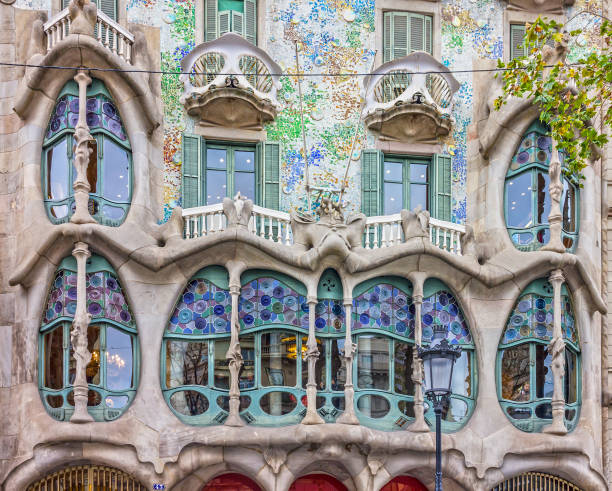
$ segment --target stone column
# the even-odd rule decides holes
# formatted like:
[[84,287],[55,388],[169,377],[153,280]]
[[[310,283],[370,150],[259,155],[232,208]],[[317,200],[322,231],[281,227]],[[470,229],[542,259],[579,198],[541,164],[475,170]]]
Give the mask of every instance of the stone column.
[[315,374],[316,363],[319,357],[319,352],[316,340],[315,331],[315,311],[318,300],[315,296],[308,296],[309,314],[309,332],[308,336],[306,357],[308,364],[308,380],[306,388],[307,392],[307,411],[305,416],[302,421],[302,424],[320,424],[324,423],[323,418],[318,414],[316,406],[316,396],[317,388]]
[[553,287],[554,295],[553,308],[554,306],[554,320],[553,335],[547,349],[552,358],[551,366],[553,375],[553,385],[552,412],[553,418],[552,423],[544,428],[543,432],[552,434],[563,435],[567,433],[567,429],[564,422],[565,404],[564,396],[563,379],[565,372],[565,343],[563,337],[561,322],[561,289],[564,282],[564,278],[561,270],[557,269],[552,272],[550,276],[550,281]]
[[76,242],[72,254],[77,260],[77,304],[71,334],[71,342],[76,363],[75,378],[73,386],[75,410],[70,420],[73,423],[83,423],[92,422],[94,418],[87,412],[88,394],[88,385],[86,377],[86,368],[91,359],[91,354],[88,349],[88,327],[92,316],[87,311],[86,272],[86,261],[90,254],[87,243],[82,242]]
[[75,143],[74,158],[74,165],[77,174],[73,185],[75,204],[75,211],[70,220],[73,223],[95,223],[88,210],[88,205],[90,186],[87,179],[87,168],[89,163],[91,150],[88,143],[93,139],[90,133],[86,120],[87,86],[91,83],[91,79],[87,74],[85,70],[79,70],[73,79],[77,82],[79,89],[79,115],[74,134]]
[[354,402],[354,391],[352,370],[353,366],[353,359],[357,346],[352,341],[352,298],[345,298],[344,301],[346,325],[345,328],[346,335],[345,340],[346,377],[345,386],[345,409],[343,413],[337,420],[338,423],[358,425],[359,421],[355,413]]
[[560,202],[563,189],[563,184],[561,174],[561,165],[555,140],[552,138],[552,155],[551,162],[549,166],[549,192],[551,200],[551,206],[548,218],[550,233],[550,242],[541,249],[555,252],[564,253],[566,249],[562,241],[562,221],[561,206]]
[[413,287],[413,291],[412,300],[415,307],[415,329],[414,333],[415,345],[413,351],[412,380],[414,384],[414,407],[415,421],[407,428],[411,431],[418,432],[429,432],[430,430],[424,418],[424,400],[422,384],[423,384],[423,368],[422,361],[419,357],[417,348],[421,346],[422,342],[422,317],[421,313],[423,298],[423,286],[425,279],[425,274],[416,273],[410,277]]
[[232,304],[231,317],[231,334],[230,345],[226,355],[229,366],[230,375],[229,406],[229,415],[225,422],[225,425],[232,426],[243,426],[244,423],[239,414],[240,406],[240,398],[239,377],[240,371],[243,365],[243,360],[239,340],[239,328],[238,309],[240,290],[239,274],[237,278],[230,276],[230,285],[229,285]]

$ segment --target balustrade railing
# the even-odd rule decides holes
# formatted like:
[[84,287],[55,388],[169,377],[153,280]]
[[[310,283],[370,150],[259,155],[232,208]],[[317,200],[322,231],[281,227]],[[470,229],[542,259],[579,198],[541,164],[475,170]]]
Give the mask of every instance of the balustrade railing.
[[[95,38],[107,49],[120,57],[128,63],[132,62],[132,50],[134,42],[134,36],[115,21],[98,9],[94,34]],[[68,7],[48,20],[43,26],[47,41],[47,51],[50,51],[54,46],[67,37],[70,33],[70,21]]]

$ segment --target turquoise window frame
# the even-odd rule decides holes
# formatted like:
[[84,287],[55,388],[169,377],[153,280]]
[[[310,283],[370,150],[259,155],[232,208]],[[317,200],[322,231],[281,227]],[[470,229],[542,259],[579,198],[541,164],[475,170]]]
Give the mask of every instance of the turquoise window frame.
[[[536,345],[547,347],[549,342],[541,339],[530,337],[526,337],[516,341],[499,345],[496,361],[496,382],[498,399],[504,413],[511,423],[521,431],[530,432],[541,432],[544,427],[552,423],[552,419],[542,418],[535,415],[535,407],[545,404],[551,404],[553,397],[537,397],[536,370]],[[510,348],[526,344],[529,345],[530,363],[530,372],[529,376],[530,388],[529,401],[521,402],[502,398],[502,359],[504,351]],[[576,359],[576,390],[577,394],[576,401],[572,403],[565,403],[565,423],[568,431],[572,431],[578,424],[582,400],[582,363],[579,336],[575,344],[564,336],[567,354],[568,350],[574,354]],[[552,287],[549,292],[545,290],[546,279],[540,279],[532,282],[521,292],[510,314],[510,317],[521,299],[528,294],[533,294],[545,297],[552,298]],[[514,408],[530,410],[530,418],[518,419],[512,418],[508,412],[508,408]],[[564,295],[574,310],[572,297],[565,284],[562,287],[562,299]],[[509,325],[509,319],[502,334],[502,342]],[[567,414],[574,410],[573,416],[568,419]],[[565,389],[565,374],[562,382]],[[576,325],[576,332],[578,335],[578,329]]]
[[[87,408],[90,415],[98,422],[115,420],[121,416],[133,402],[139,382],[140,364],[140,349],[137,328],[131,328],[106,317],[91,320],[90,325],[100,326],[100,384],[88,384],[89,390],[97,391],[101,397],[101,403],[97,406]],[[55,419],[62,421],[68,421],[74,412],[74,407],[69,405],[67,401],[68,394],[74,390],[74,386],[69,383],[70,347],[70,328],[75,318],[64,315],[41,327],[39,331],[38,342],[38,358],[39,362],[38,379],[39,391],[46,411]],[[130,389],[120,390],[110,390],[106,388],[106,357],[102,355],[107,351],[106,340],[106,332],[109,327],[129,335],[132,341],[132,385]],[[62,389],[52,389],[44,386],[45,374],[45,355],[44,336],[56,329],[62,329],[63,368]],[[106,271],[116,276],[115,271],[105,259],[99,256],[92,256],[87,262],[87,273]],[[128,400],[122,408],[114,409],[104,405],[107,396],[127,396]],[[63,260],[57,270],[67,270],[76,272],[76,261],[71,256]],[[56,408],[51,407],[47,400],[47,396],[62,396],[63,400],[62,407]]]
[[[508,168],[504,183],[504,195],[503,202],[505,223],[512,243],[518,250],[526,252],[537,250],[547,244],[538,242],[537,235],[540,231],[549,231],[548,216],[544,217],[542,223],[535,223],[537,208],[537,176],[539,172],[548,176],[549,166],[536,162],[532,162],[526,165],[522,165],[517,169]],[[522,228],[509,226],[509,214],[510,208],[508,187],[509,181],[527,173],[531,174],[531,187],[532,197],[531,204],[532,222],[535,222],[531,226]],[[566,185],[574,190],[575,200],[575,208],[574,213],[576,225],[573,232],[565,230],[562,220],[562,241],[572,241],[571,246],[567,248],[568,253],[576,250],[579,238],[580,220],[580,188],[575,180],[563,175],[564,191]],[[537,119],[525,132],[515,152],[513,159],[518,155],[522,144],[528,134],[535,132],[540,136],[549,136],[549,131]],[[523,245],[515,241],[514,235],[531,234],[531,241]],[[567,167],[563,166],[564,172]]]
[[[89,194],[89,210],[95,220],[102,225],[113,226],[120,226],[125,220],[129,211],[132,199],[134,180],[133,157],[128,135],[123,143],[109,131],[101,126],[90,129],[91,136],[96,139],[97,155],[97,191]],[[42,162],[41,183],[43,193],[45,210],[50,221],[54,224],[68,223],[73,212],[74,198],[73,182],[76,177],[74,166],[74,128],[66,128],[49,138],[43,141],[41,164]],[[129,180],[128,197],[121,201],[114,201],[103,196],[104,174],[104,139],[109,139],[121,149],[127,152],[129,164],[128,176]],[[47,176],[48,168],[47,155],[49,150],[59,144],[66,139],[68,172],[67,197],[60,200],[53,200],[48,198],[49,193]],[[114,105],[113,98],[100,80],[94,79],[87,89],[87,99],[103,94]],[[105,206],[109,206],[123,209],[123,216],[119,219],[114,219],[104,216],[102,211]],[[78,87],[71,80],[62,90],[58,96],[58,100],[65,95],[70,95],[78,97]],[[67,206],[69,211],[65,217],[57,218],[52,215],[52,207]],[[95,205],[98,211],[94,213]],[[93,204],[94,200],[97,204]]]
[[[392,154],[383,154],[383,161],[381,167],[381,184],[382,182],[381,192],[382,214],[386,215],[384,208],[385,200],[384,188],[386,183],[391,183],[402,184],[402,204],[401,209],[412,209],[410,205],[410,185],[414,183],[410,179],[410,168],[412,164],[427,165],[427,170],[426,183],[416,182],[413,184],[426,185],[427,189],[427,210],[432,210],[433,200],[432,185],[433,187],[432,176],[432,159],[420,156],[411,156]],[[384,163],[389,162],[402,164],[402,182],[385,178]]]

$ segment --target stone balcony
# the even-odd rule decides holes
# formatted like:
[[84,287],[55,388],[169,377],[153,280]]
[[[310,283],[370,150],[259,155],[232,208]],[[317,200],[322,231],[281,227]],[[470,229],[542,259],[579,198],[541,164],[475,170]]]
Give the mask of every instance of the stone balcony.
[[406,142],[431,142],[449,134],[452,124],[453,96],[459,87],[459,83],[444,65],[425,52],[414,52],[407,56],[384,64],[364,79],[365,98],[364,121],[369,129],[379,134],[382,139]]
[[271,121],[275,118],[279,107],[276,95],[280,85],[279,81],[280,67],[262,50],[253,45],[237,34],[228,33],[213,41],[204,43],[195,47],[190,54],[183,59],[181,66],[183,74],[179,77],[185,88],[180,100],[189,115],[195,117],[200,124],[207,126],[220,126],[245,129],[261,129],[264,123]]

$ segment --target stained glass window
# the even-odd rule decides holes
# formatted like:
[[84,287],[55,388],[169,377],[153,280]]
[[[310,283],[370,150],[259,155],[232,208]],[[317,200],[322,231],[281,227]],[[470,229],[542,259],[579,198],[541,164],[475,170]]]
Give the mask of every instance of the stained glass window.
[[[552,415],[551,403],[553,388],[552,358],[547,349],[553,335],[554,324],[553,289],[551,285],[546,279],[542,278],[531,283],[522,293],[511,312],[502,336],[498,358],[498,392],[502,406],[511,422],[520,429],[531,432],[541,431],[544,426],[551,423]],[[566,402],[566,425],[571,429],[576,425],[579,406],[579,360],[580,348],[570,294],[563,284],[561,299],[561,314],[562,332],[566,345],[566,370],[563,382]]]
[[[91,353],[91,358],[86,368],[86,378],[89,385],[89,397],[88,410],[96,421],[112,420],[120,416],[134,397],[138,373],[136,365],[137,351],[136,324],[120,284],[111,266],[101,257],[93,256],[88,260],[86,277],[87,311],[91,316],[88,332],[88,349]],[[77,282],[76,261],[71,257],[63,260],[52,282],[42,320],[40,343],[42,352],[40,374],[40,390],[46,410],[57,420],[69,420],[74,411],[74,396],[72,388],[76,374],[76,364],[70,340],[70,331],[76,310],[77,294]]]

